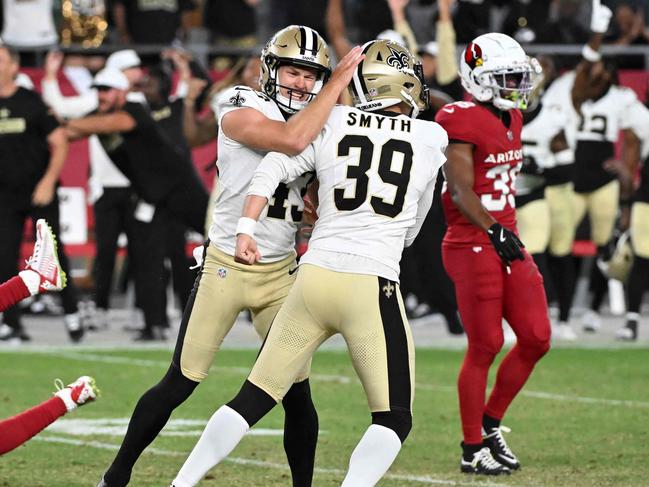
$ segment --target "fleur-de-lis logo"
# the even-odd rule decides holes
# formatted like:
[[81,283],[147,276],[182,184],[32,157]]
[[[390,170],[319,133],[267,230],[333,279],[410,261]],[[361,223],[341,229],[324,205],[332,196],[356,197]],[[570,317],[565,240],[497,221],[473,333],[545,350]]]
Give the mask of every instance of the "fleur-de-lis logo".
[[386,60],[386,64],[399,70],[402,71],[408,68],[408,55],[406,52],[397,50],[388,44],[387,46],[391,53]]
[[390,282],[389,282],[383,286],[382,289],[385,295],[388,299],[391,297],[395,290],[395,286]]

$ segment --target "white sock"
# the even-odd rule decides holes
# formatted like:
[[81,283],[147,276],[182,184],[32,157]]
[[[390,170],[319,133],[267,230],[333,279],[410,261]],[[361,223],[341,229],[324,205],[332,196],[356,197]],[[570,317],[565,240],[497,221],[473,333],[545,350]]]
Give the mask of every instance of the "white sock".
[[32,296],[38,294],[39,287],[40,283],[40,278],[39,274],[32,270],[29,269],[19,272],[19,276],[23,281]]
[[348,472],[341,487],[373,487],[387,471],[397,456],[401,448],[401,441],[395,432],[391,429],[380,425],[371,424],[351,455]]
[[224,459],[238,444],[249,429],[249,425],[241,415],[231,408],[225,405],[215,412],[208,422],[199,440],[183,465],[173,483],[174,487],[191,487],[196,485],[209,470]]

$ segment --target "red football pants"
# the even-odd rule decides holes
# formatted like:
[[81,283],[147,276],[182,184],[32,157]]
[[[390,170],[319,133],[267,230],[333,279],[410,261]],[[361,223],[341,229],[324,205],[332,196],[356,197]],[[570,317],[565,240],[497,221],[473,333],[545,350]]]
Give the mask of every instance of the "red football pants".
[[19,276],[16,276],[4,283],[0,284],[0,312],[4,311],[18,302],[30,296],[31,295],[27,287]]
[[67,410],[64,401],[58,397],[54,397],[13,417],[0,421],[0,455],[8,452],[21,445],[41,431],[60,417],[66,414]]
[[[464,440],[465,444],[478,444],[482,442],[481,426],[484,413],[496,419],[501,419],[516,395],[526,382],[536,363],[549,349],[551,332],[542,277],[529,254],[524,251],[525,261],[517,260],[510,265],[511,273],[508,272],[492,246],[483,244],[461,246],[444,244],[442,250],[444,266],[454,283],[459,311],[468,339],[468,347],[458,379],[458,391]],[[500,364],[495,385],[485,407],[486,384],[489,368],[503,345],[502,318],[507,320],[517,337],[517,342]]]

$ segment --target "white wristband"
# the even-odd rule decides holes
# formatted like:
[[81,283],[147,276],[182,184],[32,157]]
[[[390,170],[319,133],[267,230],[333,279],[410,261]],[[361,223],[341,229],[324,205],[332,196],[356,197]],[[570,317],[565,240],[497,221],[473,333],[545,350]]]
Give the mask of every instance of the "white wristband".
[[241,217],[238,222],[236,229],[236,235],[243,234],[249,235],[249,236],[254,238],[254,231],[257,224],[257,221],[251,218],[245,217]]
[[586,43],[582,49],[582,54],[583,58],[590,62],[594,62],[593,63],[597,62],[601,60],[601,54],[597,51],[593,49],[587,44]]
[[554,154],[557,165],[566,165],[574,163],[574,152],[570,149],[565,149]]

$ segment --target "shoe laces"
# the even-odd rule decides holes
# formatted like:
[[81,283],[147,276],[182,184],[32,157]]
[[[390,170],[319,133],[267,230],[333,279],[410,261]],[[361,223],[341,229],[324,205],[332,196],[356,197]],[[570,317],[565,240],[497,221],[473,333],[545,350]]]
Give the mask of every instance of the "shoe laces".
[[36,266],[40,258],[40,255],[42,251],[42,242],[37,239],[32,254],[29,258],[25,260],[26,268],[32,268]]
[[515,458],[515,456],[508,446],[506,442],[502,433],[504,432],[507,433],[511,432],[511,429],[502,425],[492,429],[492,432],[488,434],[485,438],[494,438],[498,444],[499,448],[508,456]]
[[498,470],[504,468],[501,464],[494,459],[488,447],[484,447],[475,454],[472,463],[472,467],[476,468],[479,462],[486,470]]

